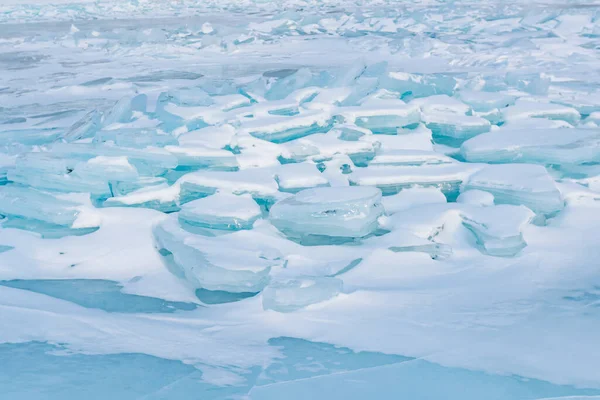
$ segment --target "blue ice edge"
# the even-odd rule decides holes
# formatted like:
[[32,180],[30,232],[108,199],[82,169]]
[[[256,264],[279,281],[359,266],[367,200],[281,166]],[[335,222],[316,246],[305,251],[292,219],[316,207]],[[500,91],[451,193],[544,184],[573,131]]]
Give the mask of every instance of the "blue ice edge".
[[122,286],[117,282],[98,279],[43,279],[25,280],[17,279],[0,281],[0,286],[4,286],[18,289],[31,291],[74,303],[83,307],[99,309],[109,312],[130,313],[171,313],[177,311],[190,311],[197,308],[198,304],[192,303],[169,301],[158,298],[129,294],[121,292]]
[[514,376],[499,376],[457,368],[444,367],[424,360],[372,352],[357,352],[328,344],[287,337],[269,339],[268,345],[279,349],[281,356],[265,368],[257,366],[248,370],[244,376],[246,383],[236,386],[216,386],[202,381],[202,372],[194,367],[175,361],[142,354],[87,355],[70,353],[62,346],[38,342],[0,344],[0,391],[2,398],[25,400],[105,400],[158,399],[179,400],[199,399],[204,400],[240,398],[254,400],[334,399],[479,400],[528,400],[569,396],[589,396],[600,395],[600,390],[582,389]]

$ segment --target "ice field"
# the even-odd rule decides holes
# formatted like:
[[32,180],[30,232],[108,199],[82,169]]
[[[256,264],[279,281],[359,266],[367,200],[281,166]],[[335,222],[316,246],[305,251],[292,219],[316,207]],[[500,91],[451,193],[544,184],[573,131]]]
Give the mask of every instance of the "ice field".
[[600,3],[559,1],[205,0],[0,0],[0,400],[198,400],[391,399],[420,400],[600,400]]

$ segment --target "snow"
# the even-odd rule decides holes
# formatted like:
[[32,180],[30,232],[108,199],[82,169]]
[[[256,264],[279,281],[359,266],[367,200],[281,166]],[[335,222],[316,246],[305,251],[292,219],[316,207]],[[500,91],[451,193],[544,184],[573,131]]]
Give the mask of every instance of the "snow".
[[600,398],[598,330],[600,290],[598,231],[600,220],[600,71],[597,54],[600,31],[596,6],[554,0],[498,2],[295,0],[160,1],[156,0],[0,0],[0,361],[0,391],[6,398],[173,399],[415,398],[531,400]]

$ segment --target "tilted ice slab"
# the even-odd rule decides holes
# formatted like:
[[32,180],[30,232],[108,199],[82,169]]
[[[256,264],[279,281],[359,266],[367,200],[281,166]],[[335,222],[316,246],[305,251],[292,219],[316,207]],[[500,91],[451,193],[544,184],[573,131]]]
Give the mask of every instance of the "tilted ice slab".
[[237,195],[224,192],[218,192],[213,195],[192,201],[183,205],[179,214],[179,220],[189,224],[206,228],[228,230],[251,229],[253,224],[261,215],[261,210],[259,206],[249,194]]
[[523,206],[513,206],[504,204],[491,207],[465,207],[461,214],[464,226],[468,228],[475,235],[477,242],[484,253],[493,256],[514,256],[527,245],[523,237],[522,232],[523,228],[532,221],[535,215],[531,210]]
[[79,203],[58,197],[46,192],[39,191],[31,188],[13,185],[0,186],[0,215],[13,217],[23,219],[40,221],[49,224],[75,228],[82,228],[97,227],[99,221],[92,216],[86,218],[84,207]]
[[276,143],[281,143],[300,138],[318,132],[325,132],[329,130],[328,126],[330,122],[330,115],[322,111],[310,110],[295,116],[271,116],[268,118],[260,118],[243,124],[240,129],[240,133],[244,134],[246,133],[258,138],[270,141]]
[[451,164],[408,166],[372,167],[367,168],[357,169],[350,175],[349,180],[351,185],[362,186],[375,186],[380,189],[384,195],[388,195],[397,193],[403,189],[415,186],[432,187],[440,188],[447,196],[456,197],[459,186],[465,179],[481,167],[475,165],[459,163]]
[[181,228],[177,214],[172,214],[164,221],[156,226],[153,231],[157,246],[163,253],[170,257],[175,265],[179,269],[178,275],[184,278],[195,288],[224,291],[236,293],[249,292],[255,293],[261,291],[268,282],[270,268],[281,264],[281,254],[267,244],[258,241],[252,235],[246,236],[243,231],[215,237],[210,237],[193,234]]
[[15,167],[8,172],[7,177],[10,181],[44,190],[67,192],[88,192],[92,194],[110,196],[112,191],[111,185],[121,182],[136,182],[139,178],[137,169],[129,163],[127,157],[114,157],[98,156],[85,161],[70,160],[61,158],[53,157],[51,152],[31,152],[16,158]]
[[111,157],[127,157],[128,161],[137,168],[140,175],[158,175],[177,166],[177,158],[165,150],[158,148],[151,148],[139,149],[99,144],[85,143],[56,143],[49,147],[54,156],[69,159],[84,161],[100,156]]
[[377,220],[384,212],[381,202],[381,191],[371,187],[330,187],[322,188],[307,189],[277,203],[270,209],[270,219],[273,225],[290,237],[301,240],[305,239],[311,236],[319,236],[343,238],[358,238],[366,236],[374,232],[378,228]]
[[471,176],[464,184],[463,191],[474,190],[487,191],[493,195],[495,204],[506,204],[525,205],[535,212],[543,214],[553,214],[561,210],[564,206],[564,201],[554,181],[543,166],[524,164],[502,164],[500,165],[489,165]]
[[577,164],[600,161],[600,129],[514,129],[508,127],[483,134],[469,140],[461,145],[461,154],[468,162],[479,162],[502,163],[517,162],[547,164]]
[[490,122],[486,119],[476,116],[471,116],[449,113],[433,113],[425,116],[423,119],[426,126],[431,129],[434,136],[439,136],[462,140],[470,138],[489,131],[491,126]]
[[307,306],[327,300],[339,294],[342,290],[343,284],[342,280],[332,277],[299,277],[294,279],[284,279],[280,278],[271,282],[262,292],[262,301],[264,310],[272,310],[280,312],[291,312]]

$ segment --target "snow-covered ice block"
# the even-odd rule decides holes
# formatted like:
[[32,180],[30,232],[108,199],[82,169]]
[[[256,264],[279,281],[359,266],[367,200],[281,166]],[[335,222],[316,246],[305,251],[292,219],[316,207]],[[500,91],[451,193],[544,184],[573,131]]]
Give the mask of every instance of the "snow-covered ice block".
[[202,146],[187,145],[183,146],[177,146],[169,145],[164,148],[178,159],[178,168],[184,167],[191,168],[205,168],[213,170],[224,170],[228,171],[238,169],[238,163],[235,154],[227,150],[211,148]]
[[440,113],[449,114],[468,115],[471,111],[471,107],[455,98],[444,95],[435,95],[416,99],[411,101],[410,104],[416,105],[420,107],[424,115],[428,116]]
[[217,290],[235,293],[253,293],[260,292],[269,281],[269,271],[273,267],[281,264],[281,256],[278,251],[274,249],[247,231],[240,231],[225,235],[213,237],[209,237],[193,234],[180,227],[177,214],[173,214],[155,227],[153,231],[157,246],[161,253],[168,256],[179,270],[175,272],[181,277],[185,278],[193,287],[211,290]]
[[415,125],[420,122],[421,118],[420,113],[420,108],[415,105],[406,104],[398,99],[398,104],[394,104],[390,101],[379,104],[371,104],[352,107],[343,107],[339,109],[339,114],[343,119],[345,123],[354,124],[362,128],[368,129],[374,133],[391,134],[396,134],[399,128]]
[[484,253],[493,256],[513,256],[527,246],[522,234],[523,228],[532,221],[535,215],[529,208],[522,206],[503,205],[505,204],[492,207],[469,207],[464,209],[461,213],[464,226],[471,231],[475,235],[477,242]]
[[285,164],[280,167],[275,175],[275,179],[279,185],[279,190],[283,192],[296,193],[302,190],[317,187],[329,186],[329,182],[325,176],[323,176],[314,164],[304,163],[300,163],[298,164]]
[[177,144],[177,140],[171,135],[159,132],[155,129],[137,128],[139,129],[131,128],[116,128],[118,129],[104,130],[97,132],[93,140],[94,143],[103,143],[112,142],[114,145],[131,148],[143,149],[150,146],[159,147],[163,147],[169,145],[173,145]]
[[504,204],[525,205],[535,212],[548,215],[560,211],[564,206],[564,202],[554,181],[544,167],[538,165],[522,164],[501,164],[499,165],[489,165],[473,175],[466,181],[462,190],[466,191],[475,189],[489,192],[493,195],[495,204]]
[[513,106],[508,107],[503,110],[504,119],[507,121],[526,118],[545,118],[553,120],[562,120],[574,124],[580,120],[581,116],[577,110],[573,108],[558,104],[529,101],[519,98]]
[[512,162],[535,163],[548,165],[578,164],[600,161],[600,131],[596,129],[513,129],[508,126],[503,128],[477,136],[462,144],[461,149],[461,155],[469,162],[508,163]]
[[268,310],[273,310],[279,312],[291,312],[313,304],[325,301],[334,297],[342,291],[343,283],[340,279],[331,277],[301,277],[294,279],[280,279],[272,281],[262,292],[263,309]]
[[350,184],[357,186],[375,186],[382,190],[384,195],[391,195],[399,192],[403,189],[416,186],[429,187],[436,187],[442,190],[447,197],[452,198],[456,198],[460,184],[471,174],[479,169],[479,166],[458,163],[449,164],[411,166],[375,167],[364,168],[355,170],[349,177]]
[[206,228],[228,230],[251,229],[253,224],[261,215],[261,210],[259,206],[249,194],[240,195],[236,195],[224,192],[218,192],[213,195],[192,201],[183,205],[179,214],[179,221],[185,223]]
[[388,196],[384,196],[382,199],[382,203],[387,214],[390,215],[402,210],[408,209],[412,207],[427,204],[445,203],[448,201],[442,191],[434,187],[414,187],[405,189],[394,195]]
[[154,148],[137,149],[124,147],[90,143],[56,143],[51,146],[50,150],[54,156],[69,159],[84,161],[100,156],[113,157],[127,157],[128,161],[137,168],[140,175],[159,175],[169,169],[177,167],[177,158],[164,149]]
[[330,128],[330,115],[325,112],[316,110],[314,111],[307,111],[298,115],[292,116],[274,116],[257,118],[243,124],[240,129],[241,134],[247,133],[257,138],[270,141],[276,143],[282,143],[320,132],[327,132]]
[[423,119],[426,125],[432,132],[434,136],[438,136],[461,140],[465,140],[478,135],[489,131],[491,126],[490,122],[486,119],[476,116],[470,116],[451,113],[443,113],[433,113],[425,115]]
[[302,161],[308,158],[317,161],[321,161],[329,159],[337,155],[342,154],[348,155],[356,165],[364,165],[375,156],[375,147],[373,142],[358,140],[344,140],[338,137],[341,135],[341,131],[335,128],[325,134],[316,134],[311,136],[287,143],[282,150],[282,157],[286,160],[298,162]]
[[97,226],[98,220],[94,218],[86,218],[83,212],[81,204],[30,188],[12,185],[4,185],[0,187],[0,215],[9,216],[14,218],[35,220],[50,224],[76,228],[85,228]]
[[396,229],[378,239],[377,242],[378,247],[384,247],[396,253],[408,252],[425,253],[429,255],[432,259],[439,260],[443,260],[448,258],[452,255],[453,251],[450,245],[443,243],[438,243],[428,238],[424,238],[417,236],[405,229]]
[[[125,193],[119,196],[111,197],[105,200],[103,204],[104,207],[132,207],[149,208],[164,212],[172,212],[180,210],[180,187],[177,185],[168,185],[165,180],[150,182],[152,183],[147,185],[143,184],[143,181],[134,182],[131,186],[125,186]],[[209,194],[205,194],[194,198],[204,197]],[[140,189],[134,187],[141,185]]]
[[475,112],[487,112],[508,107],[515,103],[515,97],[508,95],[496,92],[473,91],[469,90],[465,90],[458,93],[459,98],[465,103],[472,107]]
[[456,79],[452,76],[440,74],[423,75],[404,73],[406,72],[390,72],[387,76],[383,77],[382,82],[383,86],[387,89],[395,91],[406,97],[423,97],[442,94],[452,95],[456,87],[457,83]]
[[383,150],[376,155],[369,163],[369,166],[410,166],[429,165],[448,164],[457,163],[454,159],[439,153],[430,151],[414,150]]
[[276,203],[270,210],[270,219],[273,225],[288,236],[302,241],[311,237],[360,238],[373,233],[378,227],[377,220],[384,212],[381,202],[381,190],[370,187],[324,187],[304,190],[293,196]]
[[236,171],[200,171],[189,173],[181,177],[177,183],[181,188],[181,195],[182,203],[193,199],[211,194],[218,190],[230,192],[234,194],[243,194],[248,193],[252,195],[255,199],[265,201],[271,201],[278,197],[278,185],[274,178],[274,172],[270,169],[263,169],[255,168]]
[[465,191],[460,194],[457,199],[457,203],[467,204],[479,206],[490,206],[494,205],[494,197],[492,193],[481,190],[474,189]]

